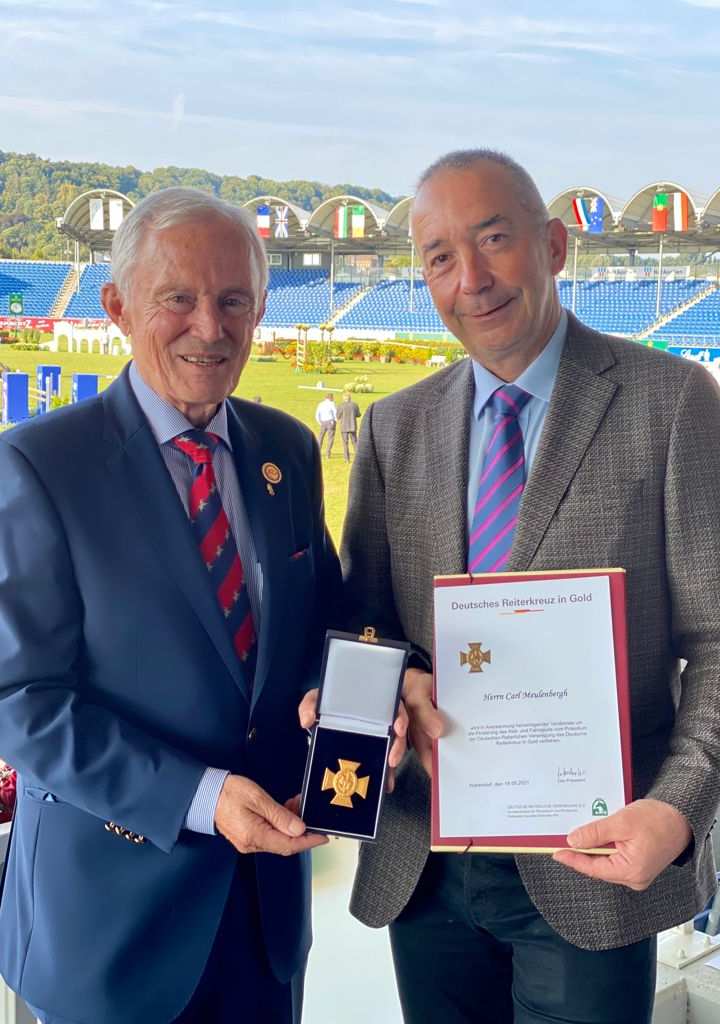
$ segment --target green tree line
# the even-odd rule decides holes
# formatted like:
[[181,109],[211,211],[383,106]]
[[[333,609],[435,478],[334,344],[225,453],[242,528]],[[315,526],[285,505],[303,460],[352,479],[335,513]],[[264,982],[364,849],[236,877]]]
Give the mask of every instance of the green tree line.
[[278,181],[253,175],[247,177],[218,175],[201,169],[168,166],[146,171],[131,166],[119,167],[100,163],[53,161],[33,155],[0,151],[0,258],[35,259],[67,259],[70,254],[67,240],[57,231],[56,222],[77,195],[94,188],[107,188],[117,190],[135,201],[160,188],[176,185],[191,186],[206,190],[235,203],[241,203],[258,196],[270,194],[279,196],[311,211],[327,198],[348,193],[390,207],[399,199],[382,190],[347,184],[328,185],[315,181],[296,180]]

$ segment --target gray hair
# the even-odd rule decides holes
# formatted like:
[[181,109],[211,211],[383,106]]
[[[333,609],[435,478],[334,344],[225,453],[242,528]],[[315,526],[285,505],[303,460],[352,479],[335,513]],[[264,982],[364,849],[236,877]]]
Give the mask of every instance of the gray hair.
[[417,186],[417,191],[440,171],[451,169],[463,170],[472,168],[480,162],[492,162],[507,169],[518,189],[517,198],[521,204],[542,227],[548,222],[549,215],[546,205],[534,181],[527,171],[516,161],[505,153],[487,148],[476,148],[449,152],[430,165],[420,176]]
[[150,194],[137,204],[123,221],[114,236],[112,246],[112,278],[121,294],[127,295],[133,269],[141,244],[149,230],[159,230],[211,216],[223,218],[236,226],[246,241],[258,276],[259,289],[257,299],[258,303],[268,286],[268,268],[264,245],[257,232],[254,218],[249,210],[234,205],[209,193],[190,187],[169,187]]

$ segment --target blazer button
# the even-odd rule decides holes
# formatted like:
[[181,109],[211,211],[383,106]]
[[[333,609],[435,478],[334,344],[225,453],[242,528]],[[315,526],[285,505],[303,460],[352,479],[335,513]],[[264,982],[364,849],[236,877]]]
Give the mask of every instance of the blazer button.
[[249,743],[254,743],[257,737],[257,729],[254,727],[252,727],[249,732],[247,738]]

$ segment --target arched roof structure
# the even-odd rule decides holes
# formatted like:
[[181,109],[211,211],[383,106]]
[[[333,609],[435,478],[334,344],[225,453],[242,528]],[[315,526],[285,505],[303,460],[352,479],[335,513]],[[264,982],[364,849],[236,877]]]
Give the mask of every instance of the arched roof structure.
[[408,196],[401,199],[393,206],[388,215],[386,223],[386,230],[396,232],[401,235],[409,238],[411,236],[410,227],[410,218],[414,196]]
[[98,188],[82,193],[71,202],[62,217],[58,218],[56,223],[60,232],[72,238],[75,242],[87,245],[93,253],[106,253],[110,250],[114,233],[119,224],[135,205],[129,197],[115,190]]
[[720,186],[708,199],[703,210],[702,221],[704,225],[711,226],[720,226]]
[[[693,231],[697,228],[699,211],[703,208],[699,198],[687,189],[677,183],[664,180],[648,184],[633,195],[621,212],[618,223],[623,229],[641,231],[652,231],[652,223],[653,201],[656,194],[661,193],[669,194],[680,193],[686,195],[688,200],[688,230]],[[674,229],[669,227],[669,232]]]
[[548,205],[548,211],[551,218],[558,218],[568,227],[578,231],[582,230],[575,215],[573,204],[573,200],[578,199],[589,200],[600,199],[604,202],[603,217],[603,232],[609,232],[614,228],[619,218],[623,205],[622,201],[602,191],[591,186],[574,186],[564,190],[553,198]]
[[372,201],[349,195],[342,195],[329,198],[321,203],[312,214],[308,226],[309,230],[332,237],[335,213],[338,207],[345,206],[363,206],[371,215],[370,221],[366,216],[363,237],[367,239],[379,235],[383,235],[389,212],[386,208]]

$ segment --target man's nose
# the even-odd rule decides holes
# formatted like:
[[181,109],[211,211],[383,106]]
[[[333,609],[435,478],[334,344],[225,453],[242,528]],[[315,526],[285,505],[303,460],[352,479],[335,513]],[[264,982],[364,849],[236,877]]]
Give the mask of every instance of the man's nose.
[[480,292],[492,286],[494,280],[487,262],[479,253],[473,251],[461,257],[460,264],[460,284],[462,291],[469,294]]
[[218,341],[223,335],[220,312],[214,300],[204,297],[198,299],[192,314],[191,323],[192,333],[200,340],[208,342]]

